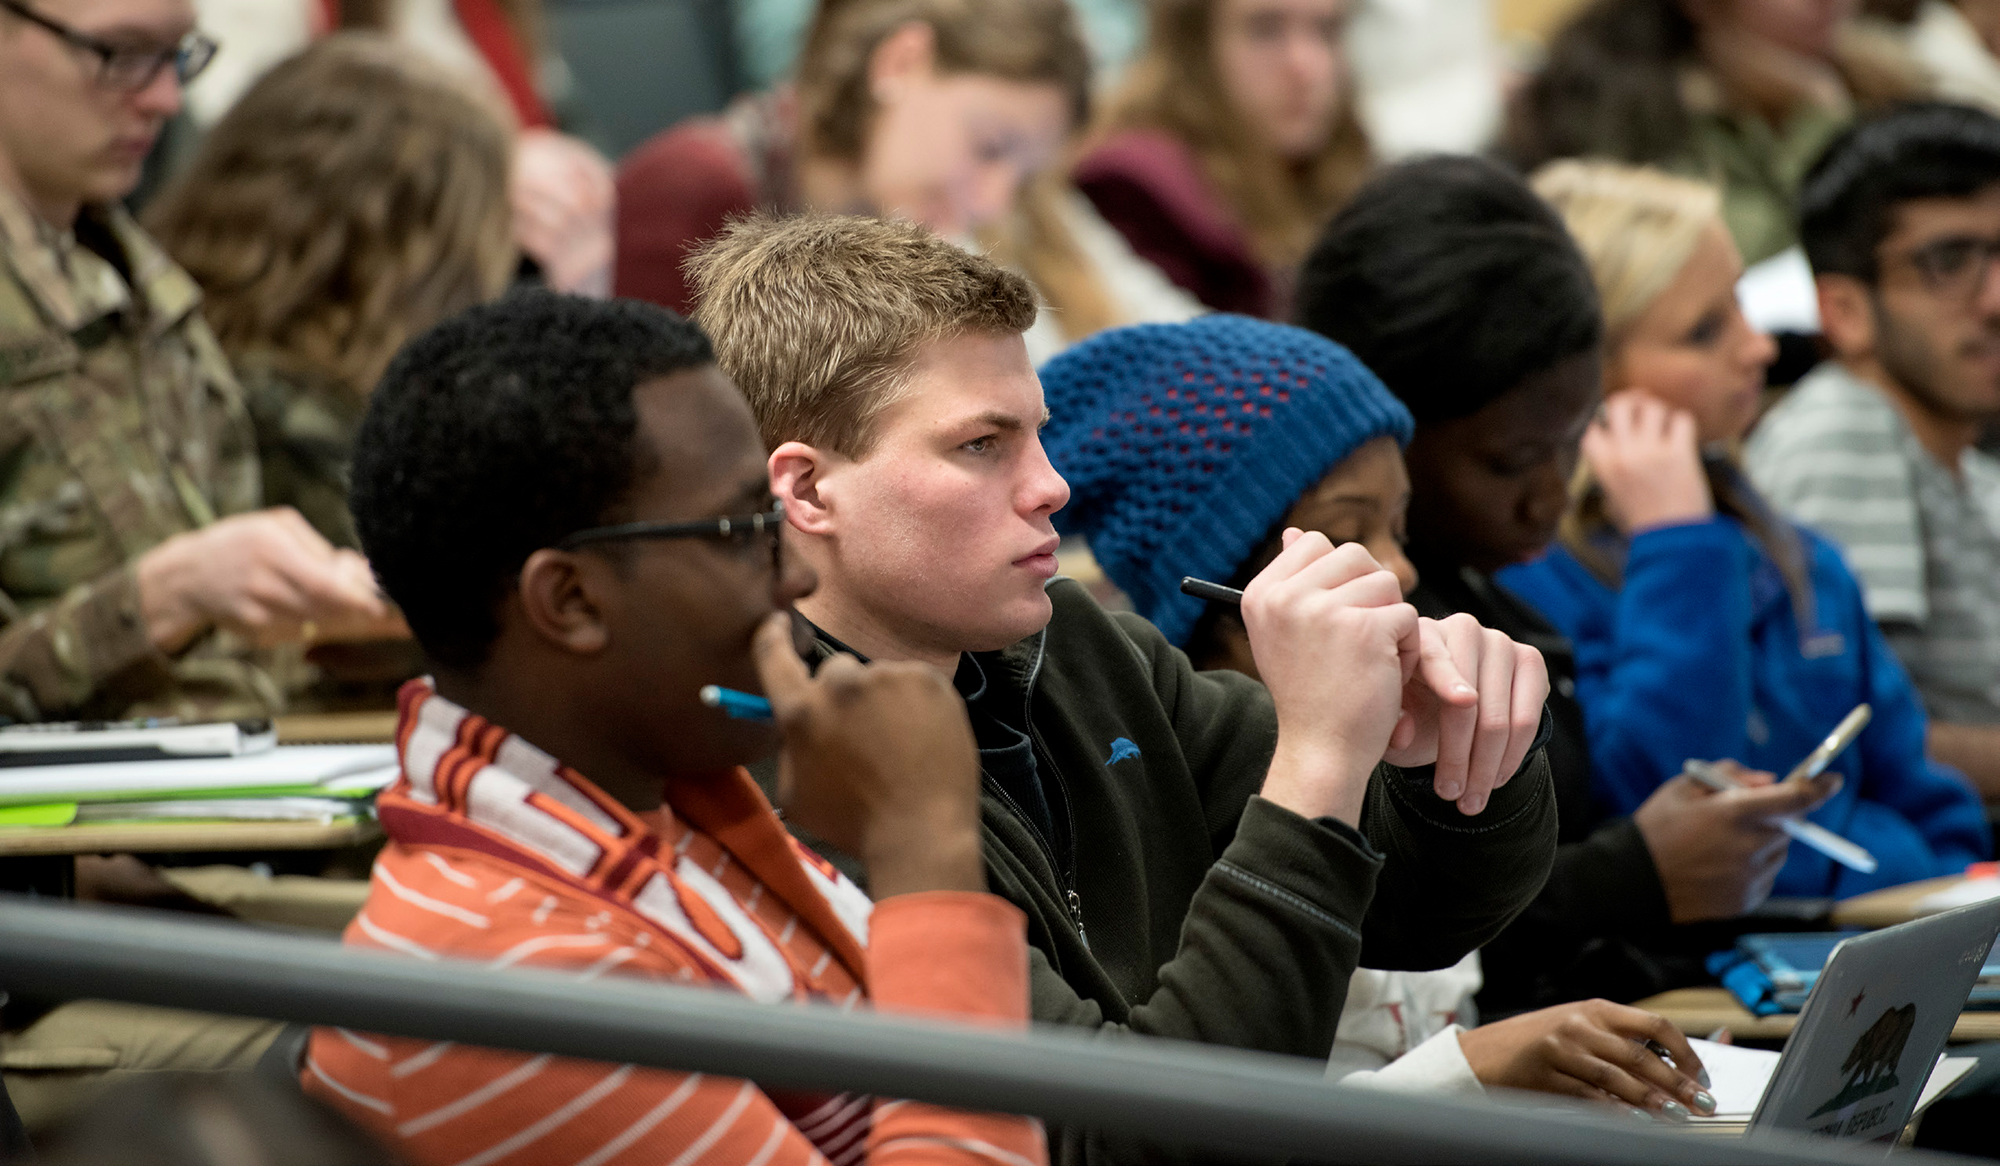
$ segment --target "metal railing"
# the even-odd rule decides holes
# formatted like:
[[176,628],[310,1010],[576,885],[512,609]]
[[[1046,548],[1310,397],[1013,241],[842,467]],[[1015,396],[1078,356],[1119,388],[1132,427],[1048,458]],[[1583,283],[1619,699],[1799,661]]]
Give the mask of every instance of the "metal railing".
[[[0,988],[41,998],[117,1000],[748,1078],[773,1087],[863,1092],[977,1109],[1021,1113],[1192,1148],[1342,1162],[1471,1162],[1590,1166],[1721,1163],[1796,1166],[1810,1162],[1881,1162],[1880,1152],[1788,1137],[1721,1139],[1573,1111],[1481,1103],[1329,1085],[1316,1062],[1181,1043],[1049,1029],[1014,1034],[813,1006],[772,1007],[718,991],[608,978],[584,982],[555,973],[416,959],[342,947],[331,941],[151,912],[68,905],[0,895]],[[1908,1162],[1957,1160],[1920,1153]]]

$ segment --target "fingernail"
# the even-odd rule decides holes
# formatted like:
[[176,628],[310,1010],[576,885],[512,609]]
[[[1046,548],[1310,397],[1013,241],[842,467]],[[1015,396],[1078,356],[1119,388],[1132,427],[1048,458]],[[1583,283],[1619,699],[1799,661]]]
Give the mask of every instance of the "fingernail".
[[1660,1112],[1666,1116],[1677,1121],[1685,1121],[1692,1117],[1687,1107],[1678,1102],[1669,1100],[1661,1106]]
[[1704,1115],[1713,1114],[1717,1107],[1716,1099],[1708,1092],[1704,1090],[1696,1092],[1692,1099],[1693,1109]]
[[1476,697],[1477,691],[1469,685],[1462,682],[1454,686],[1454,695],[1462,697]]
[[1463,789],[1461,784],[1446,782],[1439,787],[1439,795],[1446,800],[1455,801],[1462,795]]
[[1705,1090],[1712,1089],[1712,1080],[1707,1070],[1703,1068],[1697,1070],[1696,1079],[1700,1086]]
[[1632,1107],[1627,1110],[1629,1115],[1640,1120],[1650,1122],[1655,1120],[1651,1114],[1644,1110],[1636,1107]]
[[1474,795],[1465,799],[1464,803],[1461,807],[1462,813],[1468,815],[1475,815],[1483,811],[1486,805],[1486,798],[1482,795]]

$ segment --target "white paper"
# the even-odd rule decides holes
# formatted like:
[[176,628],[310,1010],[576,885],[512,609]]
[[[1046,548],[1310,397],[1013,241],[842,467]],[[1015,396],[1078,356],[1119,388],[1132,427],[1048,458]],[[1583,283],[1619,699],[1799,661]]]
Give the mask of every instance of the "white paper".
[[87,804],[79,808],[76,822],[187,820],[274,821],[301,821],[327,823],[366,812],[366,803],[344,798],[280,796],[256,798],[196,798],[161,801],[109,802]]
[[[1778,1051],[1724,1045],[1692,1037],[1689,1042],[1709,1073],[1712,1083],[1710,1091],[1717,1101],[1717,1112],[1708,1116],[1695,1115],[1694,1122],[1744,1123],[1752,1117],[1777,1068],[1781,1055]],[[1950,1057],[1941,1053],[1912,1113],[1920,1113],[1979,1063],[1975,1057]]]
[[353,787],[335,784],[338,779],[367,777],[379,784],[360,788],[380,788],[393,778],[396,764],[395,747],[390,744],[281,746],[268,751],[234,757],[0,768],[0,805],[63,801],[132,800],[184,792],[279,787],[307,792]]
[[1739,304],[1747,320],[1760,331],[1817,334],[1820,328],[1816,289],[1810,265],[1801,248],[1795,246],[1749,268],[1738,282],[1736,291]]
[[1776,1070],[1781,1055],[1778,1051],[1721,1044],[1697,1038],[1690,1038],[1689,1043],[1710,1075],[1710,1093],[1717,1099],[1717,1110],[1709,1119],[1747,1120],[1754,1112]]
[[1913,1115],[1922,1113],[1941,1095],[1955,1085],[1974,1069],[1979,1064],[1978,1057],[1956,1057],[1941,1055],[1938,1063],[1926,1084],[1913,1111]]

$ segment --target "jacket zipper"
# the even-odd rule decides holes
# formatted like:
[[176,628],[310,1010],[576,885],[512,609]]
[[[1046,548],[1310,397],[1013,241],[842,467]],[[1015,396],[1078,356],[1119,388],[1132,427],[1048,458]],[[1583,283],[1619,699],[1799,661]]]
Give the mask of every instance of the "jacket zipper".
[[1023,689],[1023,724],[1027,730],[1039,772],[1046,772],[1052,776],[1062,795],[1069,853],[1067,862],[1059,861],[1050,844],[1043,842],[1042,847],[1062,886],[1066,906],[1079,940],[1088,951],[1089,946],[1083,913],[1083,903],[1075,885],[1074,858],[1076,835],[1071,796],[1061,772],[1053,763],[1032,718],[1032,696],[1045,655],[1048,632],[1045,628],[1037,642],[1036,652]]

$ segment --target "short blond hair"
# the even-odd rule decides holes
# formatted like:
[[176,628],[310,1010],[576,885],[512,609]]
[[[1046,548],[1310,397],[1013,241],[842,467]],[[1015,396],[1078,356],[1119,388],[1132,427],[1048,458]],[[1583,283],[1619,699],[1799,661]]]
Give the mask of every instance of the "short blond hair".
[[967,333],[1011,335],[1025,332],[1036,320],[1037,300],[1027,280],[910,222],[811,213],[784,219],[760,216],[738,220],[689,258],[685,267],[697,295],[696,320],[713,340],[718,363],[745,393],[769,448],[794,440],[856,458],[865,456],[873,442],[875,419],[901,396],[920,348]]
[[1534,191],[1559,212],[1593,272],[1604,314],[1608,348],[1615,349],[1631,327],[1676,278],[1693,253],[1705,229],[1721,222],[1721,197],[1715,186],[1652,168],[1595,160],[1562,160],[1540,168],[1530,181]]

